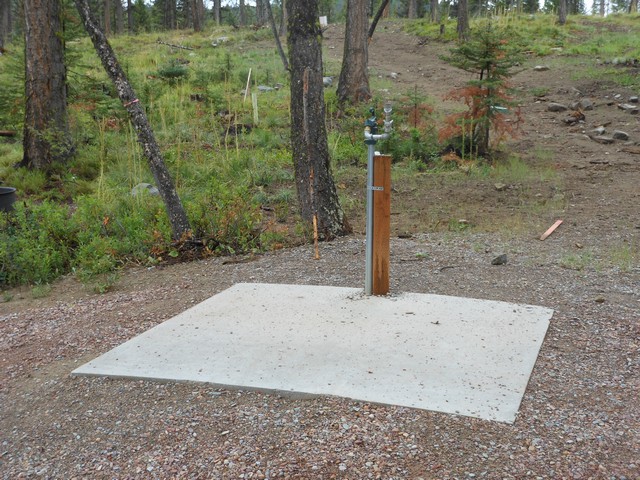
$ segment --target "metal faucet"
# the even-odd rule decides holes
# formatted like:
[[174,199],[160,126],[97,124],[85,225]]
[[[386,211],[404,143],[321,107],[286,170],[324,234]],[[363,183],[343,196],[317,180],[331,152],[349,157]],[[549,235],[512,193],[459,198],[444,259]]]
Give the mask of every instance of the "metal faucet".
[[368,145],[367,178],[366,211],[366,247],[365,254],[366,258],[365,273],[365,295],[371,295],[373,287],[373,192],[375,188],[373,184],[373,167],[375,151],[374,146],[378,140],[386,139],[391,135],[393,122],[390,118],[392,110],[392,106],[390,102],[386,102],[384,106],[384,133],[379,134],[377,120],[375,110],[372,106],[369,111],[372,116],[365,121],[364,135],[365,139],[364,143]]

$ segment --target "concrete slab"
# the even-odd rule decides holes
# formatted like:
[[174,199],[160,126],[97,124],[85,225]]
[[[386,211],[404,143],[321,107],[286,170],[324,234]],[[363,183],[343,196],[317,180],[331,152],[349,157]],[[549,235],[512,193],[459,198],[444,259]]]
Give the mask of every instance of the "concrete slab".
[[543,307],[434,295],[408,293],[389,297],[365,297],[360,289],[318,286],[259,284],[238,284],[159,325],[75,370],[73,374],[200,382],[254,389],[347,397],[365,401],[426,409],[510,423],[514,421],[553,311]]

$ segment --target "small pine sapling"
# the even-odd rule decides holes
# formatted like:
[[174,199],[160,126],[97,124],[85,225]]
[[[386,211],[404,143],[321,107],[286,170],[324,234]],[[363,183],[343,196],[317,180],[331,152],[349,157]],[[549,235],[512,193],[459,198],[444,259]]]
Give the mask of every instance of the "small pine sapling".
[[[448,143],[464,157],[468,154],[477,157],[490,157],[490,147],[498,145],[507,135],[514,136],[517,132],[521,122],[520,112],[511,95],[512,91],[507,80],[512,76],[511,69],[521,61],[520,49],[514,40],[506,40],[507,32],[494,28],[490,22],[471,33],[470,38],[451,51],[451,55],[441,58],[453,65],[478,76],[463,87],[455,89],[448,94],[447,99],[463,100],[467,107],[466,111],[448,116],[445,120],[445,125],[439,132],[439,141]],[[513,108],[513,115],[508,116],[509,108]]]

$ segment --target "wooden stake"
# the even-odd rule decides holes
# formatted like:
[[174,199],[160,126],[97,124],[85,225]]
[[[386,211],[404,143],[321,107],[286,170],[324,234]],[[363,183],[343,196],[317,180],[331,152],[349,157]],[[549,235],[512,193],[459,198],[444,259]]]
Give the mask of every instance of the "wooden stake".
[[385,295],[389,293],[390,285],[390,228],[391,206],[391,156],[385,155],[374,155],[373,202],[373,247],[372,270],[372,295]]
[[249,71],[246,85],[244,97],[243,102],[247,102],[246,101],[250,86],[250,81],[252,69],[250,67]]
[[315,254],[314,259],[319,261],[320,257],[319,250],[318,233],[317,218],[317,216],[314,212],[313,218],[314,248]]
[[563,220],[557,220],[540,238],[541,241],[545,240],[548,236],[552,234],[557,228],[559,226],[563,223]]
[[253,116],[254,126],[257,126],[259,122],[258,106],[258,102],[257,93],[253,92],[252,93],[252,100]]

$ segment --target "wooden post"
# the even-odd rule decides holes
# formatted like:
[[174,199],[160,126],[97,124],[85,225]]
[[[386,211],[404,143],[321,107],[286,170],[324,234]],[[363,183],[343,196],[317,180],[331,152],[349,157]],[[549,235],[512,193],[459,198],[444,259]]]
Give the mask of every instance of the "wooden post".
[[374,159],[373,196],[373,230],[372,291],[373,295],[385,295],[389,293],[390,247],[391,187],[391,155],[375,155]]

